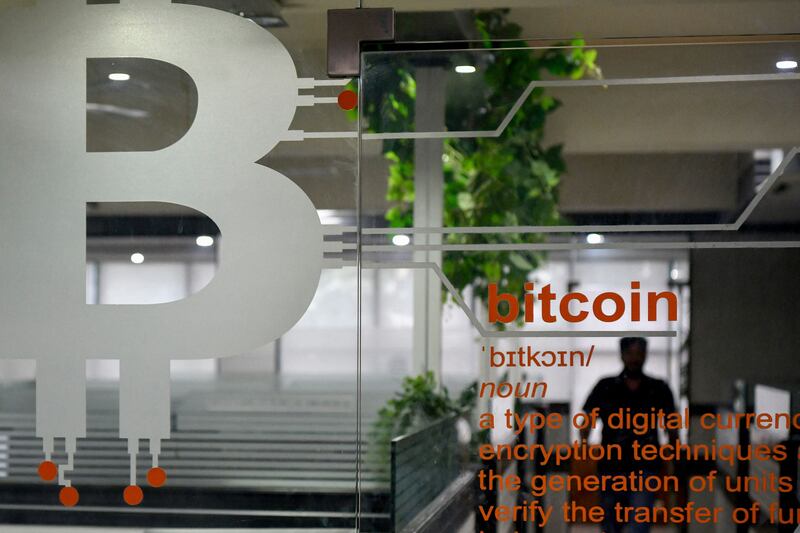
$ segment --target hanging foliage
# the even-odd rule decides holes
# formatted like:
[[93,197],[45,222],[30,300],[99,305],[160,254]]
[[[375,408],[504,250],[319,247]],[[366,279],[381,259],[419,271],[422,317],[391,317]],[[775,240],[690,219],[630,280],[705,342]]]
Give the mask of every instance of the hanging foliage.
[[[500,138],[446,139],[444,143],[444,202],[443,221],[445,227],[510,226],[544,226],[564,223],[558,209],[558,189],[565,166],[561,145],[545,146],[544,137],[547,120],[562,104],[541,88],[534,88]],[[547,49],[531,49],[520,39],[521,27],[507,20],[508,10],[498,9],[476,12],[474,20],[489,59],[480,69],[485,90],[478,113],[465,113],[462,106],[448,104],[446,120],[450,130],[493,129],[502,122],[509,110],[509,95],[520,95],[530,83],[545,76],[579,79],[585,76],[600,77],[596,50],[586,49],[582,39]],[[484,301],[489,283],[498,283],[512,294],[523,294],[523,285],[542,260],[541,254],[529,251],[446,252],[443,261],[443,272],[462,294],[468,287],[480,301]],[[366,84],[364,117],[369,131],[392,132],[413,130],[416,87],[413,64],[400,62],[389,72],[381,72],[380,83]],[[414,140],[386,140],[382,151],[389,163],[387,200],[391,203],[385,217],[391,227],[404,228],[413,226],[414,179]],[[483,244],[540,242],[542,236],[527,234],[447,234],[444,244]]]

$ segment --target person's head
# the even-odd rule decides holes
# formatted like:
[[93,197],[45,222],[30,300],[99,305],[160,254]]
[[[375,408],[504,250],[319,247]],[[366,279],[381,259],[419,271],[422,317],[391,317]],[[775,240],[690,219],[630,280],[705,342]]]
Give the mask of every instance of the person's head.
[[640,376],[643,372],[643,368],[647,354],[647,339],[640,337],[625,337],[620,340],[620,346],[621,358],[624,364],[625,374],[633,376]]

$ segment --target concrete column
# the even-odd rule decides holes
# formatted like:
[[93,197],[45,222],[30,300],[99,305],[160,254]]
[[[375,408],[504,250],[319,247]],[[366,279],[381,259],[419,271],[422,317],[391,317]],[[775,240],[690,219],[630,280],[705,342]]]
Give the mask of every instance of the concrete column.
[[[414,285],[414,311],[413,370],[415,374],[431,371],[439,378],[441,374],[441,325],[442,315],[441,282],[434,272],[415,270]],[[443,139],[424,139],[415,142],[415,184],[414,227],[441,227],[443,222]],[[415,109],[416,131],[443,131],[445,127],[445,73],[443,69],[434,67],[416,69],[417,96]],[[421,251],[414,254],[414,262],[430,262],[442,265],[442,252]],[[418,235],[414,237],[414,244],[441,244],[441,235]]]

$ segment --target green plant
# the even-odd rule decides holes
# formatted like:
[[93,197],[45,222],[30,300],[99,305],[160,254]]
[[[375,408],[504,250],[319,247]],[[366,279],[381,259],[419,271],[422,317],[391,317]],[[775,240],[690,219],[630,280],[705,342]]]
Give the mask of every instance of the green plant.
[[405,378],[400,391],[379,410],[377,419],[372,429],[372,448],[377,464],[384,468],[388,463],[392,439],[433,422],[452,415],[465,415],[475,407],[477,396],[477,382],[465,388],[457,398],[451,398],[446,387],[439,388],[433,373],[429,372],[418,376]]
[[[562,103],[537,87],[515,115],[502,137],[497,139],[447,139],[444,144],[444,226],[543,226],[564,223],[558,211],[558,188],[565,166],[561,145],[546,146],[543,140],[547,119]],[[508,95],[520,95],[531,81],[540,79],[545,75],[578,79],[586,75],[600,77],[600,69],[596,66],[597,51],[585,48],[584,40],[576,39],[567,45],[541,50],[525,49],[526,42],[518,40],[522,28],[507,21],[508,10],[497,9],[475,13],[475,24],[491,57],[482,70],[486,92],[480,95],[482,113],[464,113],[463,106],[447,105],[447,123],[451,130],[469,130],[493,128],[502,121],[508,111]],[[489,283],[500,283],[508,293],[522,295],[525,282],[541,261],[541,254],[525,251],[448,252],[443,259],[443,271],[461,294],[469,287],[480,301],[484,301]],[[416,90],[413,65],[399,61],[391,72],[381,72],[381,84],[366,84],[364,116],[370,131],[407,131],[413,127]],[[386,140],[382,151],[390,163],[387,198],[390,203],[386,218],[391,227],[404,228],[413,226],[414,176],[414,141]],[[492,244],[534,242],[543,240],[539,235],[501,234],[447,234],[444,244]],[[506,49],[495,49],[497,38]]]

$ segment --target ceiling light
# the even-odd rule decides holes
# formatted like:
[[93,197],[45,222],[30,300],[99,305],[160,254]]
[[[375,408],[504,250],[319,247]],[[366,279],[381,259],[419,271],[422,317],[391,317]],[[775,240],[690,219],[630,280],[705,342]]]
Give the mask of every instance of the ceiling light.
[[275,27],[284,27],[288,25],[281,13],[281,2],[278,0],[237,0],[235,3],[230,0],[193,0],[191,3],[198,5],[225,10],[237,14],[242,17],[250,19],[260,26],[268,28]]
[[108,76],[110,80],[115,81],[126,81],[130,80],[130,75],[126,73],[112,73]]
[[145,259],[143,254],[139,253],[135,253],[133,254],[132,254],[130,259],[133,264],[141,264],[143,263]]
[[776,68],[783,70],[787,70],[796,69],[798,66],[798,62],[794,60],[781,60],[776,63]]
[[411,240],[409,236],[407,235],[395,235],[392,240],[393,244],[397,246],[406,246],[410,244]]
[[215,241],[213,237],[206,235],[197,237],[196,242],[197,246],[205,248],[211,247],[214,245]]
[[469,74],[477,72],[475,71],[477,70],[475,66],[469,65],[460,65],[455,67],[455,71],[458,73],[463,74]]
[[596,233],[592,233],[587,235],[586,239],[587,243],[592,244],[601,244],[605,242],[605,238],[603,235]]

